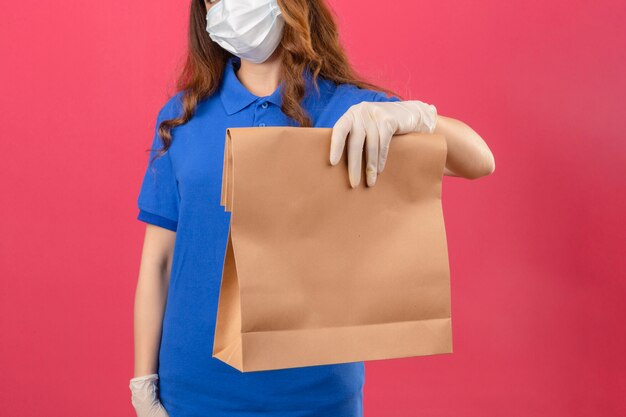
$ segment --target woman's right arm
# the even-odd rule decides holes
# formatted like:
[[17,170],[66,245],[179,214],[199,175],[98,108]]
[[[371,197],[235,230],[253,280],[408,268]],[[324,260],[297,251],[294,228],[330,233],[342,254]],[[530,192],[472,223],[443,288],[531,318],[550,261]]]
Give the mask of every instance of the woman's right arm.
[[167,299],[176,232],[147,222],[134,303],[134,338],[135,354],[134,377],[130,380],[131,400],[138,417],[170,417],[160,401],[158,390],[158,361],[163,319]]
[[135,295],[134,312],[134,350],[135,354],[134,369],[134,377],[144,376],[158,372],[158,360],[163,318],[167,297],[176,232],[148,223],[146,228]]

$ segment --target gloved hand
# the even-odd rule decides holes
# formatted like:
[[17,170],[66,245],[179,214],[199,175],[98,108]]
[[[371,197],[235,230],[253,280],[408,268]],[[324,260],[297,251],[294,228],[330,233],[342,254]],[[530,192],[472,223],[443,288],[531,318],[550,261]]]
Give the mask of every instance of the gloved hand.
[[136,412],[137,417],[170,417],[161,403],[158,394],[158,388],[157,384],[158,378],[158,373],[132,378],[129,385],[132,395],[131,400]]
[[351,187],[355,188],[360,184],[362,167],[361,165],[363,148],[365,144],[367,162],[366,166],[367,186],[373,186],[378,176],[384,169],[392,136],[396,134],[403,134],[413,132],[433,133],[435,129],[437,120],[437,110],[435,106],[416,100],[410,101],[382,102],[362,102],[351,106],[337,121],[333,127],[331,140],[330,157],[330,163],[335,166],[341,157],[348,134],[350,138],[347,154],[349,176]]

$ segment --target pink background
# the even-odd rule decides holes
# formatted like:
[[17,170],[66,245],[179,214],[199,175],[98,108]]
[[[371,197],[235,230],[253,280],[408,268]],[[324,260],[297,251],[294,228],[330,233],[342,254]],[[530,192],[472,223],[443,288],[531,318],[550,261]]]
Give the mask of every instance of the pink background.
[[[406,97],[435,104],[441,114],[467,122],[489,143],[497,161],[494,175],[475,181],[446,177],[444,184],[444,204],[451,262],[454,341],[454,354],[367,363],[365,417],[392,416],[500,417],[505,416],[626,416],[625,243],[626,142],[624,136],[626,77],[626,9],[623,1],[416,1],[333,0],[344,42],[356,67],[369,79],[392,88]],[[187,3],[159,1],[43,2],[7,2],[0,27],[1,80],[2,212],[0,219],[0,371],[0,415],[15,416],[133,416],[127,380],[132,376],[132,307],[144,227],[136,218],[136,201],[156,113],[167,97],[185,47]]]

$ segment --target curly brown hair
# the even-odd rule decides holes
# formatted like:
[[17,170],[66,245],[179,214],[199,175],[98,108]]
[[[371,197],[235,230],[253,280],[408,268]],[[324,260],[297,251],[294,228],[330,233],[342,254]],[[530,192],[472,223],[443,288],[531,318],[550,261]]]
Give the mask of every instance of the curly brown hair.
[[[393,91],[368,82],[358,75],[352,67],[340,42],[337,26],[330,10],[323,0],[277,0],[285,21],[283,37],[280,43],[282,64],[281,78],[284,82],[281,111],[295,121],[302,127],[310,127],[312,123],[306,111],[301,107],[300,102],[305,94],[305,81],[302,75],[305,68],[310,70],[313,82],[317,89],[316,77],[321,76],[337,84],[350,83],[360,88],[372,89],[399,96]],[[175,118],[164,120],[159,124],[158,130],[163,146],[154,157],[162,156],[170,147],[172,140],[171,129],[190,120],[194,113],[198,102],[214,93],[219,87],[222,75],[229,57],[234,56],[214,42],[206,31],[206,7],[203,0],[193,0],[190,7],[188,39],[188,48],[183,68],[176,82],[176,91],[181,92],[182,114]]]

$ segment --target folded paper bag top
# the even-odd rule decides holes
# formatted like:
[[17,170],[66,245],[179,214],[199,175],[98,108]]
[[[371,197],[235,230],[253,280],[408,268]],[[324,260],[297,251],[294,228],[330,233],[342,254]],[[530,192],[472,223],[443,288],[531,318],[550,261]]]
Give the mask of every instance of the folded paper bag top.
[[366,187],[364,175],[358,188],[352,189],[349,184],[345,149],[338,165],[333,167],[328,161],[332,128],[280,127],[228,128],[225,139],[221,205],[232,212],[221,282],[212,356],[243,372],[452,353],[449,262],[441,199],[441,189],[447,149],[444,135],[413,133],[393,136],[385,169],[378,177],[374,187]]

